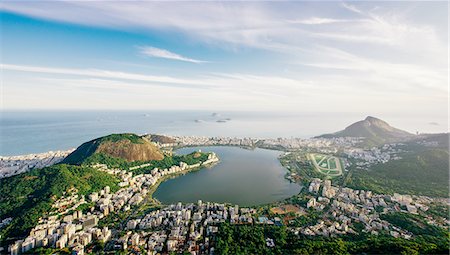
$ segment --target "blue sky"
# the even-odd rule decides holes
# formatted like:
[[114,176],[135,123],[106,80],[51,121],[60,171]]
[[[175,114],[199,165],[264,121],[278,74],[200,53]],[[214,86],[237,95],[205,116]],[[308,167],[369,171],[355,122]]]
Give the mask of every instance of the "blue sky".
[[45,1],[3,1],[0,6],[1,20],[2,108],[7,110],[20,109],[164,109],[179,110],[184,109],[300,111],[328,111],[409,114],[415,113],[436,115],[442,119],[447,117],[448,89],[448,6],[446,2],[227,2]]

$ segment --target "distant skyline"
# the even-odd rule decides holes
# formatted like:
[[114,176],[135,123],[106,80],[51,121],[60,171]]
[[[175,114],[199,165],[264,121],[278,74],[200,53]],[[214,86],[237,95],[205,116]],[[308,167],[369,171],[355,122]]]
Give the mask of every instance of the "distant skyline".
[[205,110],[218,111],[222,110],[312,112],[359,112],[374,115],[379,113],[433,115],[440,124],[448,118],[448,2],[342,2],[214,2],[56,1],[1,1],[1,58],[2,110],[63,109],[92,109]]

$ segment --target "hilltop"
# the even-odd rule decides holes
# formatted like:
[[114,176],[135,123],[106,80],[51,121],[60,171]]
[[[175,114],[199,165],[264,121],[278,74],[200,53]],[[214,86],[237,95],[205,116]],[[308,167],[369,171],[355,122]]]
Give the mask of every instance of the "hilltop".
[[135,161],[139,161],[162,160],[164,157],[163,153],[152,143],[148,140],[135,134],[114,134],[102,137],[84,143],[64,159],[62,163],[79,165],[86,161],[90,157],[98,155],[102,155],[110,157],[119,158],[123,159],[129,162]]
[[395,142],[404,140],[413,136],[412,134],[402,130],[395,128],[391,126],[386,122],[380,119],[370,116],[369,116],[362,120],[354,123],[347,127],[343,130],[335,133],[329,134],[325,134],[318,137],[324,138],[347,137],[360,137],[365,138],[364,145],[373,146],[391,142]]
[[171,144],[176,143],[176,140],[168,136],[155,134],[151,134],[143,136],[152,142],[162,144]]

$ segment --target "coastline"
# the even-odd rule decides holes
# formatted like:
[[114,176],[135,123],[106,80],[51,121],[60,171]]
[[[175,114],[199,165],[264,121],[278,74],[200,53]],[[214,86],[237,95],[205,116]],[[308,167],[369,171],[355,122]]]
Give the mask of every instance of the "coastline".
[[41,153],[12,156],[0,156],[0,179],[9,177],[23,173],[31,170],[37,168],[42,168],[56,164],[60,162],[67,156],[75,150],[74,148],[68,150],[50,151]]
[[205,168],[210,167],[220,162],[220,158],[217,158],[217,161],[215,161],[200,165],[201,166],[191,168],[165,176],[164,176],[157,181],[148,191],[148,196],[155,202],[159,205],[165,205],[153,196],[154,193],[158,188],[160,184],[170,179],[171,179],[193,172],[199,171]]
[[[165,176],[164,176],[158,180],[155,184],[150,187],[147,192],[148,192],[143,201],[138,208],[139,209],[135,209],[136,212],[143,211],[145,210],[145,207],[164,206],[166,205],[157,199],[158,198],[153,197],[154,192],[157,190],[161,183],[162,183],[170,179],[176,178],[183,175],[193,172],[199,171],[205,168],[210,167],[220,162],[220,160],[217,156],[217,161],[211,162],[203,165],[203,164],[197,167],[187,169],[180,172],[173,173],[169,175]],[[132,213],[130,216],[134,215]]]

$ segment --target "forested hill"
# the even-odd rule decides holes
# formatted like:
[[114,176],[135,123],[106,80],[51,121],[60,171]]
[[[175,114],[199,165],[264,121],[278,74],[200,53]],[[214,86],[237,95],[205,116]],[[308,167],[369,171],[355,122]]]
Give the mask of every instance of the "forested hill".
[[80,165],[88,158],[95,154],[104,154],[113,157],[123,159],[130,162],[133,161],[139,161],[162,160],[164,157],[163,153],[152,143],[146,139],[134,134],[114,134],[102,137],[101,137],[88,142],[84,143],[68,156],[64,159],[63,163]]

